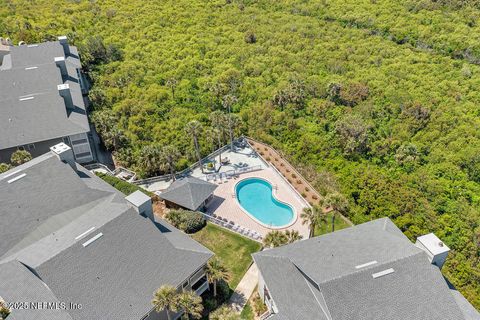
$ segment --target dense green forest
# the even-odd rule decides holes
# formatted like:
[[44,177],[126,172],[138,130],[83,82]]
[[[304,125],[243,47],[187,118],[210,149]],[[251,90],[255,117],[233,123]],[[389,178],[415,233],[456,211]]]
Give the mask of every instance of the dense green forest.
[[181,159],[175,163],[179,170],[196,160],[191,136],[185,130],[185,124],[194,119],[203,124],[199,142],[203,156],[229,139],[221,124],[224,107],[228,104],[234,109],[237,134],[244,133],[274,145],[296,163],[321,191],[336,189],[350,199],[349,217],[356,223],[388,215],[411,238],[433,231],[453,249],[443,271],[476,307],[480,308],[480,97],[480,1],[380,0],[174,0],[67,1],[63,0],[0,0],[0,35],[29,43],[52,39],[64,33],[79,47],[93,86],[90,96],[94,109],[92,118],[105,141],[121,163],[146,175],[161,173],[165,169],[151,167],[145,157],[153,146],[171,145],[178,149]]

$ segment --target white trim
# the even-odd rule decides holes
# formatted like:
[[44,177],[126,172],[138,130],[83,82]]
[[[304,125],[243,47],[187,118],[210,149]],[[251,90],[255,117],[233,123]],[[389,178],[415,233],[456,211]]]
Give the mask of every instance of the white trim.
[[[249,177],[242,179],[235,184],[233,189],[234,189],[235,198],[238,205],[243,212],[247,214],[249,217],[262,226],[266,228],[275,230],[284,229],[289,227],[296,223],[298,219],[298,215],[294,207],[288,203],[278,199],[277,195],[277,191],[271,182],[264,178],[255,176],[253,177]],[[274,226],[268,225],[260,221],[256,218],[243,207],[239,201],[237,195],[236,197],[237,191],[237,186],[241,183],[245,181],[252,179],[258,179],[262,180],[266,182],[270,185],[273,198],[279,202],[286,205],[291,208],[294,216],[291,221],[287,224],[282,226]]]

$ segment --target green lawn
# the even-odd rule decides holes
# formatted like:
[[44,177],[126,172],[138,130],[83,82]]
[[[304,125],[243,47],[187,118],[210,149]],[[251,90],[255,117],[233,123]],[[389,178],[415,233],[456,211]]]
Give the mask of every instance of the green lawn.
[[223,263],[227,267],[231,274],[231,278],[228,282],[230,288],[234,289],[238,284],[252,262],[251,254],[260,250],[262,244],[246,238],[210,223],[208,223],[207,226],[198,232],[192,235],[194,239],[201,243],[215,253],[216,255]]
[[[315,228],[315,234],[313,235],[317,236],[332,232],[332,214],[327,214],[327,224],[323,223]],[[335,231],[336,231],[349,227],[349,225],[341,218],[337,216],[335,219]]]

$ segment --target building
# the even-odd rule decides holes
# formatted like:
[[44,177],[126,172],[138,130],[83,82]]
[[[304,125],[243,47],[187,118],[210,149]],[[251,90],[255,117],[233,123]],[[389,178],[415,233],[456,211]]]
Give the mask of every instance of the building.
[[164,191],[159,195],[165,202],[167,207],[174,208],[181,208],[194,211],[204,211],[209,202],[213,197],[213,193],[217,187],[217,185],[194,177],[187,177],[176,180]]
[[63,143],[53,147],[52,151],[0,175],[0,219],[6,223],[0,223],[0,297],[8,303],[29,302],[28,308],[13,308],[8,320],[71,320],[100,319],[105,320],[166,319],[166,314],[154,311],[151,302],[154,291],[162,285],[172,285],[181,290],[192,290],[200,294],[209,288],[205,273],[205,265],[213,253],[164,221],[153,217],[151,199],[140,192],[135,192],[127,197],[79,165],[75,163],[71,149]]
[[321,320],[438,320],[479,320],[480,315],[473,307],[442,275],[441,270],[449,250],[436,236],[432,234],[418,238],[416,245],[412,244],[408,239],[387,217],[329,234],[254,254],[254,259],[259,269],[259,293],[273,315],[267,319],[293,320],[298,319]]
[[85,102],[83,94],[87,94],[87,88],[81,72],[81,65],[77,48],[68,44],[67,37],[58,37],[58,41],[27,45],[12,46],[4,39],[0,45],[0,59],[0,86],[0,162],[9,162],[12,153],[19,149],[27,150],[35,157],[48,152],[50,147],[58,143],[63,142],[72,147],[77,163],[87,163],[94,160],[88,136],[90,130]]

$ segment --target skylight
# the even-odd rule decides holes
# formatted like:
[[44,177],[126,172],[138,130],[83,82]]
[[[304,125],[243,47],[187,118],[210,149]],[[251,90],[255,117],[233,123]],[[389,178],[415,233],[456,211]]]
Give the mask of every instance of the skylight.
[[35,99],[33,98],[35,97],[31,96],[29,97],[19,98],[19,101],[23,101]]
[[34,67],[26,67],[25,70],[31,70],[38,69],[38,67],[36,66],[32,66]]

